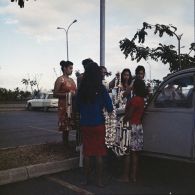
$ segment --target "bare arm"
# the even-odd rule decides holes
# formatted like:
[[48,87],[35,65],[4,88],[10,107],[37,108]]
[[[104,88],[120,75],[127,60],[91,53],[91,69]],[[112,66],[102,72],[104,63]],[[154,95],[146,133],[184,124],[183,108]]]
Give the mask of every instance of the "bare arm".
[[54,97],[59,98],[64,98],[65,97],[65,93],[60,92],[61,84],[62,82],[60,77],[55,81],[54,90]]
[[127,97],[131,92],[132,88],[132,86],[130,86],[124,91],[123,96],[123,98]]
[[64,81],[63,80],[60,76],[56,81],[55,83],[54,90],[54,97],[61,98],[65,98],[67,93],[70,92],[71,92],[73,96],[75,95],[76,91],[75,91],[76,89],[76,84],[74,82],[74,80],[72,79],[68,79],[70,80],[65,82],[69,82],[70,86],[72,85],[73,86],[75,85],[75,89],[75,90],[71,90],[71,87],[70,89],[66,88],[66,91],[61,91],[60,88],[61,90],[61,85],[62,85]]
[[129,109],[126,110],[125,115],[123,119],[124,124],[125,123],[129,121],[131,117],[134,110],[134,107],[130,106]]

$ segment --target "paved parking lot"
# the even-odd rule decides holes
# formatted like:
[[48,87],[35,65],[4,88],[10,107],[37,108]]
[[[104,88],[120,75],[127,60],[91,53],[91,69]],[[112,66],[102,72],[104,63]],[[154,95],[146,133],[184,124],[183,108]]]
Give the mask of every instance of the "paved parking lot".
[[[93,184],[94,180],[92,178],[92,184],[85,186],[79,185],[83,177],[83,173],[81,169],[76,169],[45,176],[24,181],[0,186],[0,194],[3,195],[38,195],[79,194],[148,194],[185,194],[183,195],[191,194],[195,194],[195,164],[191,164],[186,162],[181,162],[150,157],[143,156],[141,157],[140,166],[139,179],[137,183],[122,183],[117,181],[117,177],[119,176],[121,169],[120,159],[114,158],[110,161],[105,161],[106,164],[104,174],[104,180],[107,185],[103,188],[98,188]],[[57,115],[56,111],[47,112],[35,111],[31,112],[25,111],[16,111],[12,112],[0,112],[0,147],[12,147],[22,145],[44,143],[52,141],[61,141],[61,134],[57,130]],[[75,133],[71,132],[70,138],[75,139]]]
[[[28,111],[22,110],[24,111],[1,111],[0,114],[0,148],[11,147],[19,146],[24,145],[38,144],[50,142],[58,142],[62,140],[61,137],[61,132],[58,131],[57,122],[57,112],[55,111],[44,112],[42,111]],[[73,132],[70,132],[70,140],[74,140],[75,138],[75,131],[71,131]]]
[[[119,195],[128,194],[137,195],[135,194],[146,195],[174,195],[178,194],[183,195],[191,195],[195,194],[195,189],[194,185],[195,177],[195,168],[194,164],[191,164],[182,162],[178,162],[170,160],[165,160],[149,157],[142,157],[140,165],[139,179],[137,183],[122,183],[117,180],[117,171],[116,167],[109,173],[105,168],[104,175],[104,181],[107,185],[103,188],[98,188],[94,183],[94,178],[92,178],[91,184],[87,186],[83,186],[79,183],[83,180],[83,173],[81,169],[77,169],[66,171],[37,178],[21,182],[0,186],[0,194],[3,195],[44,195],[77,194],[114,194],[112,195],[118,194]],[[108,177],[111,175],[113,177]]]

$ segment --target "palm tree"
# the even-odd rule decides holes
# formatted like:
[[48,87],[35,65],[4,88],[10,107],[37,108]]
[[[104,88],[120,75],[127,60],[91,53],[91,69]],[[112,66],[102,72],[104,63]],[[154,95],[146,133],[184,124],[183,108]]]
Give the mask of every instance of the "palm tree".
[[26,89],[27,92],[28,86],[30,83],[29,84],[30,80],[28,79],[23,78],[21,82],[25,85]]

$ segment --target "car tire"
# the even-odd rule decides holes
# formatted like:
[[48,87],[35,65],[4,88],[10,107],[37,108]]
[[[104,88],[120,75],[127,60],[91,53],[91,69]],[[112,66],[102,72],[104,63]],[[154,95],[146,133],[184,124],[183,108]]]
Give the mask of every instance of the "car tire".
[[27,109],[28,111],[32,111],[32,105],[30,104],[28,104]]

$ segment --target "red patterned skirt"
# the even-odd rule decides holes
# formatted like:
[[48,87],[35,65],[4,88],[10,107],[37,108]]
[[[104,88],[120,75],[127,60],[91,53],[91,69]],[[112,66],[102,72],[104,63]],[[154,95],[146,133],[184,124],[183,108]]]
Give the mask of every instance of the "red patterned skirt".
[[83,148],[83,155],[86,156],[103,156],[107,154],[107,151],[105,143],[105,125],[100,125],[96,126],[82,126],[81,129],[82,134]]

